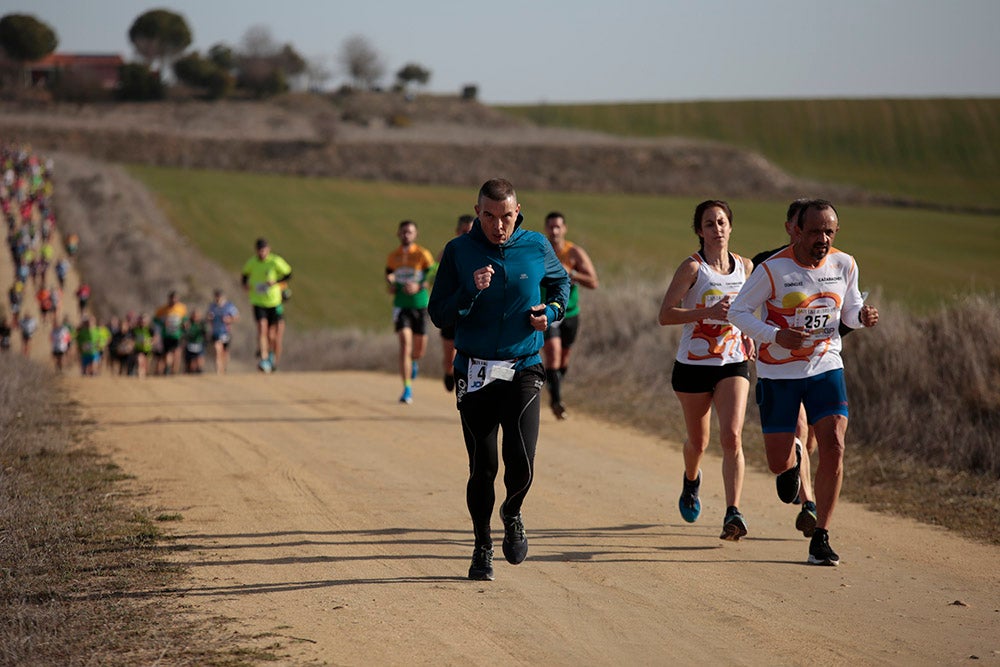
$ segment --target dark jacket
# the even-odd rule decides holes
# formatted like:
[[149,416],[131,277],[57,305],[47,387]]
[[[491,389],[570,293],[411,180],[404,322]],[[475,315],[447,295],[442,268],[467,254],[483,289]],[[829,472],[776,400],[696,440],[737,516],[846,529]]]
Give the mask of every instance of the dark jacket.
[[[533,329],[529,320],[530,308],[541,303],[540,286],[544,286],[548,295],[546,312],[550,323],[562,319],[569,292],[569,279],[545,235],[520,228],[524,218],[519,215],[514,232],[506,242],[499,246],[489,242],[477,218],[471,231],[450,241],[444,250],[430,297],[428,311],[433,322],[438,327],[455,326],[456,370],[463,373],[469,358],[492,360],[517,360],[517,369],[541,362],[539,351],[543,345],[543,333]],[[478,292],[474,284],[473,272],[491,264],[495,272],[487,289]]]

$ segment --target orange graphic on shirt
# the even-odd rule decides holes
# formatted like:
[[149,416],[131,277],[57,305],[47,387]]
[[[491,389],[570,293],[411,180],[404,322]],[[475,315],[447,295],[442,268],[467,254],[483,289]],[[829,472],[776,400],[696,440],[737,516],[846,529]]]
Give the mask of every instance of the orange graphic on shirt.
[[[735,329],[730,323],[705,320],[695,322],[691,337],[692,341],[699,340],[705,341],[706,347],[706,354],[697,354],[689,349],[687,357],[691,360],[701,360],[717,358],[724,358],[734,353],[736,347],[741,344],[740,336],[735,333]],[[712,296],[721,297],[724,293],[715,289],[709,289],[702,295],[702,302],[696,305],[697,309],[707,308],[706,302],[708,297]]]
[[[800,292],[790,292],[783,297],[780,309],[769,301],[765,303],[767,316],[766,322],[782,329],[793,328],[797,309],[805,308],[820,308],[832,306],[839,309],[842,302],[841,296],[836,293],[821,292],[813,295],[806,295]],[[763,343],[760,348],[759,358],[761,362],[771,364],[782,364],[805,360],[815,355],[820,357],[830,346],[829,338],[815,340],[811,345],[806,345],[796,350],[788,350],[775,343]],[[778,358],[770,353],[771,346],[790,356]]]

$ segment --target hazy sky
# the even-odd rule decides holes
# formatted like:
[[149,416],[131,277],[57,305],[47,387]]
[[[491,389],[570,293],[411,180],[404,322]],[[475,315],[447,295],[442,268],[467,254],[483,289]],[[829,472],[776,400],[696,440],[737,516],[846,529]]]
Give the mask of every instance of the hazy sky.
[[330,87],[345,82],[336,58],[346,37],[364,35],[382,56],[387,68],[386,86],[405,63],[414,62],[432,71],[428,92],[457,93],[464,84],[477,84],[482,101],[493,103],[902,96],[1000,96],[1000,0],[576,0],[510,0],[504,3],[443,0],[166,0],[157,3],[130,0],[0,0],[0,13],[31,13],[55,29],[62,52],[118,52],[130,60],[134,55],[126,33],[136,17],[147,9],[166,8],[184,15],[194,35],[193,47],[203,51],[220,41],[236,47],[249,27],[265,25],[278,43],[291,43],[305,58],[323,60],[335,74]]

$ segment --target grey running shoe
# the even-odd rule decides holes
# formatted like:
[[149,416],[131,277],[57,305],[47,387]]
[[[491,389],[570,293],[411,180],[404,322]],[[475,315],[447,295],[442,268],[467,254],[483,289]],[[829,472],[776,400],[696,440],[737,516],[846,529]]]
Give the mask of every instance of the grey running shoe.
[[795,521],[795,528],[803,533],[804,537],[813,537],[817,523],[817,515],[815,502],[810,501],[806,501],[802,503],[802,507]]
[[776,480],[777,495],[781,501],[788,504],[792,503],[799,494],[800,486],[800,470],[802,455],[802,444],[796,439],[795,444],[796,460],[796,464],[790,469],[777,475]]
[[494,553],[492,548],[484,546],[475,547],[473,554],[472,560],[468,575],[469,580],[486,581],[494,581],[493,558]]
[[500,509],[500,516],[504,526],[504,536],[502,544],[502,550],[506,560],[510,563],[516,565],[524,561],[528,551],[528,542],[525,533],[521,513],[511,517],[505,515],[503,505]]
[[815,529],[809,548],[808,564],[826,566],[837,566],[839,563],[839,557],[833,550],[829,544],[828,531],[820,529]]
[[743,537],[747,535],[747,525],[741,512],[735,507],[729,507],[724,521],[722,533],[719,539],[730,541],[738,541]]

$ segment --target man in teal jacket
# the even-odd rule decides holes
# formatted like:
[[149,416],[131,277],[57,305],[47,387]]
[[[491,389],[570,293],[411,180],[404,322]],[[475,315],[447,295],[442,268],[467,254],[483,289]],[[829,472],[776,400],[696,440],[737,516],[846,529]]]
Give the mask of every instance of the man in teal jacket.
[[[550,323],[562,320],[569,291],[569,278],[544,235],[520,228],[523,221],[513,184],[503,179],[492,179],[481,187],[475,209],[477,216],[471,231],[450,241],[444,249],[427,309],[436,327],[454,326],[456,394],[471,469],[466,492],[476,542],[468,578],[478,580],[493,580],[493,549],[490,520],[495,503],[494,481],[498,472],[498,429],[502,429],[506,496],[499,509],[504,529],[503,552],[508,563],[519,564],[527,556],[527,542],[520,510],[531,483],[539,425],[539,394],[545,378],[539,352],[543,345],[543,333]],[[547,303],[542,303],[540,286],[546,289]]]

